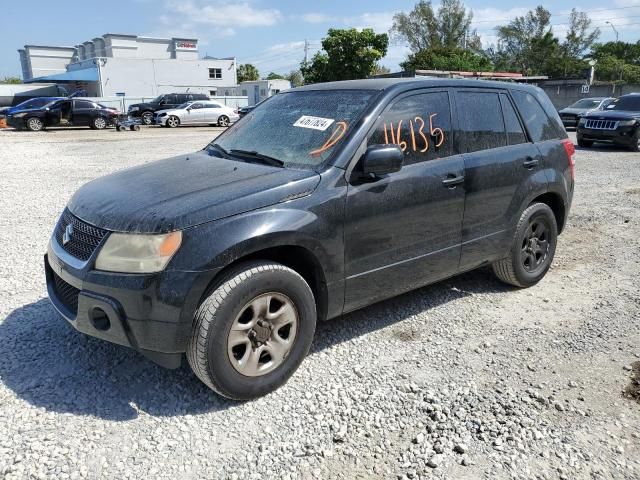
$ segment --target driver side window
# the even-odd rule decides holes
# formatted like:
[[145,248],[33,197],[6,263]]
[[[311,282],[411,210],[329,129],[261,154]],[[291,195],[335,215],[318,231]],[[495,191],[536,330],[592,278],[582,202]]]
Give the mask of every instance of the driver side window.
[[433,92],[417,94],[401,98],[394,103],[381,115],[373,132],[368,138],[368,146],[379,144],[395,144],[400,146],[405,156],[404,165],[446,157],[452,155],[451,120],[449,97],[448,92]]

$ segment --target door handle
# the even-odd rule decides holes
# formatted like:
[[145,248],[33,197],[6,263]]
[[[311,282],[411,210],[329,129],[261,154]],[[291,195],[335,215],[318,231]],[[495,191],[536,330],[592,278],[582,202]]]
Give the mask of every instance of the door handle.
[[539,165],[539,159],[531,157],[527,157],[527,159],[523,162],[523,166],[528,169],[531,169]]
[[443,179],[442,182],[443,186],[447,187],[448,188],[455,188],[455,186],[464,182],[464,175],[462,175],[448,174],[447,178]]

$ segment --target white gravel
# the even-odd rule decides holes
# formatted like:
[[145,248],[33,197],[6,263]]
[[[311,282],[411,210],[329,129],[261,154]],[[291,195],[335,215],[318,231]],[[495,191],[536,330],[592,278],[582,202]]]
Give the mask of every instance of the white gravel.
[[469,273],[320,325],[312,352],[288,384],[273,394],[248,404],[226,401],[204,387],[185,365],[175,372],[162,369],[130,350],[78,334],[55,314],[46,297],[42,259],[51,230],[70,195],[86,181],[121,168],[201,148],[219,131],[211,128],[149,129],[138,132],[55,130],[36,134],[0,130],[1,187],[0,248],[0,478],[55,478],[366,479],[375,478],[525,479],[640,478],[640,404],[622,395],[640,358],[640,155],[610,148],[577,152],[578,183],[569,225],[560,239],[555,265],[542,284],[527,290],[515,290],[499,283],[487,269]]

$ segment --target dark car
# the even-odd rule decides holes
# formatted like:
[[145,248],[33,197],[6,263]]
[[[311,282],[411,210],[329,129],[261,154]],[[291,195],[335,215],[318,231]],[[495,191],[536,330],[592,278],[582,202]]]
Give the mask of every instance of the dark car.
[[577,141],[579,146],[588,148],[597,142],[612,144],[629,148],[633,151],[640,151],[640,93],[632,93],[617,98],[606,107],[604,111],[590,113],[580,117],[577,129]]
[[317,321],[325,320],[478,267],[491,265],[499,280],[524,288],[538,283],[548,271],[571,205],[574,187],[574,149],[549,98],[537,87],[478,81],[426,79],[377,79],[311,85],[279,94],[220,135],[203,150],[118,172],[86,184],[73,195],[55,228],[44,260],[49,296],[54,306],[76,329],[87,334],[136,349],[164,366],[178,368],[184,351],[195,374],[213,390],[233,399],[251,399],[276,389],[292,375],[309,350]]
[[13,113],[25,110],[41,108],[42,107],[57,100],[60,100],[64,97],[37,97],[35,98],[31,98],[15,106],[9,107],[5,107],[0,109],[0,115],[8,116]]
[[273,98],[273,94],[272,96],[266,98],[254,105],[246,106],[242,107],[238,109],[238,113],[240,117],[241,118],[245,116],[259,106],[267,101],[271,98]]
[[17,111],[7,116],[8,125],[20,130],[25,128],[32,131],[40,131],[47,127],[70,126],[87,126],[93,129],[103,129],[114,123],[118,113],[117,109],[104,106],[91,100],[74,98],[70,98],[52,102],[40,108]]
[[605,109],[614,99],[610,97],[594,97],[592,98],[583,98],[563,109],[559,110],[559,114],[564,126],[567,128],[576,128],[580,116],[591,112]]
[[184,103],[196,100],[210,100],[209,96],[202,94],[178,93],[162,94],[150,102],[134,104],[130,105],[127,112],[130,117],[136,118],[140,118],[144,125],[152,125],[154,112],[161,110],[167,110],[176,108]]

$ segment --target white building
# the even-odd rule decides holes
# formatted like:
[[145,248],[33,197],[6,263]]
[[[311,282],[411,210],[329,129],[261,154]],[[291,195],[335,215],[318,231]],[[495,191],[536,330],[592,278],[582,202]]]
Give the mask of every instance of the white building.
[[254,105],[267,98],[282,91],[292,88],[291,81],[283,79],[275,79],[271,80],[262,80],[241,82],[238,86],[226,87],[219,89],[218,94],[227,96],[230,95],[248,97],[248,105]]
[[173,38],[169,39],[142,37],[134,35],[107,34],[71,47],[40,46],[28,45],[19,51],[23,74],[24,83],[64,83],[69,91],[80,89],[86,90],[87,96],[104,97],[123,94],[127,96],[154,97],[162,93],[181,92],[204,93],[211,96],[220,95],[219,87],[237,84],[235,58],[198,58],[198,39]]

